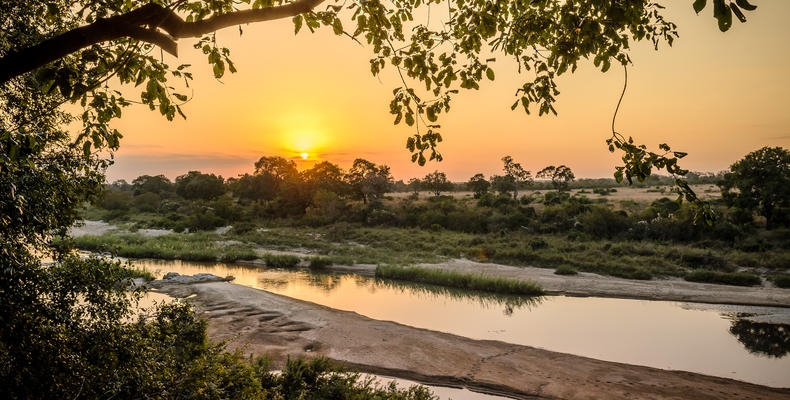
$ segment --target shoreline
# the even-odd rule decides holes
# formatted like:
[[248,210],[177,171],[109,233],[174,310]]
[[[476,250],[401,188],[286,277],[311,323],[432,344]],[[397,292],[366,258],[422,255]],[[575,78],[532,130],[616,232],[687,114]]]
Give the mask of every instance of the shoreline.
[[216,340],[228,340],[231,346],[252,354],[271,356],[277,364],[289,356],[306,357],[321,355],[360,371],[398,377],[435,385],[466,388],[478,392],[517,398],[628,398],[632,396],[654,398],[786,398],[790,399],[790,389],[778,389],[725,378],[604,361],[491,340],[475,340],[455,335],[407,326],[388,321],[373,320],[353,312],[339,310],[231,283],[202,283],[190,285],[163,284],[160,291],[175,297],[189,298],[209,321],[209,335]]

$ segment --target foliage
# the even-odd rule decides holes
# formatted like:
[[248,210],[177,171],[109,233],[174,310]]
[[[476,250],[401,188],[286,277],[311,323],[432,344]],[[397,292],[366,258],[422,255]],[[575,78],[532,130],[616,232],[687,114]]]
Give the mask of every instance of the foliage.
[[224,181],[222,177],[211,174],[204,174],[198,171],[189,171],[187,174],[177,177],[175,181],[175,190],[178,195],[186,199],[195,200],[213,200],[225,193]]
[[536,177],[540,179],[549,179],[553,187],[558,191],[568,191],[570,182],[574,181],[575,176],[569,167],[562,165],[557,166],[547,166],[536,174]]
[[275,254],[264,254],[262,258],[267,266],[274,268],[293,268],[297,266],[301,261],[300,257],[295,256],[291,255]]
[[702,282],[723,284],[741,286],[750,286],[759,285],[763,282],[759,276],[749,273],[737,273],[716,271],[701,269],[688,273],[684,278],[685,280],[693,282]]
[[485,177],[482,173],[478,173],[471,177],[467,184],[468,189],[474,193],[474,198],[478,199],[487,193],[489,188],[492,185],[485,178]]
[[334,264],[334,260],[332,258],[326,257],[312,257],[309,261],[309,267],[313,269],[320,269]]
[[[505,181],[512,184],[513,199],[517,199],[519,186],[524,183],[531,183],[532,179],[531,172],[524,169],[521,164],[513,161],[512,157],[508,155],[502,158],[503,165],[503,169],[505,172]],[[503,193],[503,188],[502,183],[497,184],[499,193]]]
[[564,264],[562,265],[561,265],[556,268],[554,273],[557,275],[576,275],[578,274],[578,270],[570,265]]
[[790,288],[790,274],[778,274],[771,276],[771,280],[775,286],[782,288]]
[[351,188],[352,194],[357,198],[362,199],[366,204],[369,200],[381,198],[384,193],[388,192],[393,182],[389,167],[385,165],[377,165],[369,161],[359,158],[354,160],[352,166],[346,176],[346,180]]
[[790,226],[790,152],[780,147],[764,147],[746,155],[743,159],[735,163],[730,167],[730,171],[719,184],[722,192],[722,196],[728,205],[751,213],[755,212],[766,218],[766,228],[771,229],[778,226]]
[[772,357],[779,358],[786,356],[790,351],[790,325],[752,322],[744,319],[734,320],[729,330],[751,353],[762,354]]
[[447,178],[444,172],[435,171],[428,174],[423,178],[422,183],[422,187],[438,196],[444,191],[448,191],[452,190],[454,186]]
[[515,294],[532,296],[543,295],[543,290],[536,282],[486,276],[481,274],[466,274],[453,271],[415,267],[384,266],[378,265],[374,276],[379,279],[393,279],[465,289],[507,294]]

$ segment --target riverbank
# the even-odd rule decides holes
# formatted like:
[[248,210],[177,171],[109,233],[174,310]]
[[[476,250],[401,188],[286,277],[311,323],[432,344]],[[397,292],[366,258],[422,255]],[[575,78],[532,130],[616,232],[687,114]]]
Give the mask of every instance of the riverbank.
[[703,399],[742,398],[770,399],[790,398],[790,391],[686,372],[673,371],[602,361],[496,341],[478,340],[371,319],[352,312],[338,310],[234,284],[224,283],[205,283],[192,285],[163,285],[161,291],[176,297],[188,297],[201,310],[209,321],[209,335],[218,340],[228,339],[233,346],[258,355],[267,354],[280,363],[287,357],[322,355],[365,372],[390,375],[432,384],[465,387],[478,391],[524,398],[556,398],[575,399],[598,398],[699,398]]

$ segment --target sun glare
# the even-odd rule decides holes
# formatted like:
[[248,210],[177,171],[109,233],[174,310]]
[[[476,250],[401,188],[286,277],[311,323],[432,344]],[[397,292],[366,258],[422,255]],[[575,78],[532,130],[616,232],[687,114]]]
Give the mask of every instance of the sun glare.
[[302,159],[306,160],[309,156],[309,154],[305,152],[303,153],[302,153],[299,155],[303,158]]

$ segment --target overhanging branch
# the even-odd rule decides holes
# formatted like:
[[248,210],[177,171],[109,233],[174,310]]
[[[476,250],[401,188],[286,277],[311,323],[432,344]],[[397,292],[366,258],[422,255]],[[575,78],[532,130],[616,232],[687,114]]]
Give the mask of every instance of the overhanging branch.
[[274,7],[238,11],[214,16],[200,21],[186,22],[173,11],[154,3],[149,4],[121,15],[99,20],[91,24],[68,31],[31,47],[10,53],[0,59],[0,84],[87,47],[95,44],[127,37],[156,45],[172,55],[177,56],[177,39],[200,36],[223,28],[242,24],[267,21],[291,17],[310,11],[325,0],[297,0],[291,3]]

